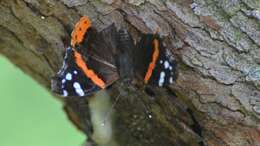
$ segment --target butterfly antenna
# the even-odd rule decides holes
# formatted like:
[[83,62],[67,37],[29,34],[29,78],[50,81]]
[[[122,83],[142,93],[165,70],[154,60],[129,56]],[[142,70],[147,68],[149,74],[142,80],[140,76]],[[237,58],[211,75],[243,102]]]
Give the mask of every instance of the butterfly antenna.
[[109,111],[107,112],[103,121],[101,124],[103,125],[101,126],[104,126],[106,122],[113,110],[113,109],[117,103],[121,95],[120,92],[119,94],[116,98],[114,103],[112,105]]

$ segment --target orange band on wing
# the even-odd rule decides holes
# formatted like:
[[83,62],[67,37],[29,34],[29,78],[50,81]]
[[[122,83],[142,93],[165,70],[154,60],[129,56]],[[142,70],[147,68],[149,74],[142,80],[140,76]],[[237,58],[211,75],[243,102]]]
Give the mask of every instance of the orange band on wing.
[[154,41],[153,39],[153,48],[154,50],[152,56],[152,60],[148,67],[148,70],[147,71],[144,79],[145,83],[148,83],[149,80],[155,67],[157,59],[158,59],[159,55],[159,42],[156,38]]
[[82,17],[81,17],[79,21],[75,26],[73,31],[71,35],[72,39],[71,37],[71,43],[72,47],[75,47],[76,44],[80,44],[83,41],[84,37],[84,36],[87,31],[91,26],[91,22],[89,18],[85,16],[84,16]]
[[83,70],[84,74],[88,77],[98,86],[103,89],[105,88],[105,84],[103,80],[97,76],[98,75],[94,73],[94,71],[88,68],[87,65],[83,59],[81,55],[81,54],[76,51],[75,51],[74,55],[75,57],[76,63],[78,66],[79,67]]

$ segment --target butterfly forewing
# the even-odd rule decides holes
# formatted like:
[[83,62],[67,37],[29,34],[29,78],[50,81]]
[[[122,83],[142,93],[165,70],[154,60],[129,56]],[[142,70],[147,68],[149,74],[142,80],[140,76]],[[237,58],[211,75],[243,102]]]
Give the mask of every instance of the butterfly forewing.
[[[173,83],[175,81],[176,77],[176,64],[175,60],[173,60],[168,56],[166,52],[167,50],[164,48],[159,50],[161,50],[161,53],[160,53],[154,69],[150,79],[149,82],[149,84],[157,85],[158,86],[163,87]],[[162,45],[161,47],[163,47]]]
[[93,83],[89,78],[85,76],[84,72],[77,66],[75,61],[74,50],[70,47],[66,48],[66,53],[64,59],[63,66],[52,80],[52,88],[53,92],[54,92],[61,95],[65,97],[68,96],[87,96],[100,89],[100,88]]
[[136,62],[136,68],[144,79],[144,82],[147,84],[163,87],[173,83],[176,78],[176,63],[175,61],[171,56],[170,52],[167,50],[165,46],[163,46],[161,38],[157,35],[151,34],[146,34],[142,36],[141,40],[138,44],[137,51],[135,52],[138,52],[138,57]]

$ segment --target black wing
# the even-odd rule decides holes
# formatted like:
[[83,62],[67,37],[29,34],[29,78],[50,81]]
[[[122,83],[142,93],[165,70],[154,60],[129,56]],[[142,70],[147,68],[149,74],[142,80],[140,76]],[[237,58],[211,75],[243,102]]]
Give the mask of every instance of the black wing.
[[62,67],[61,68],[57,74],[53,77],[52,82],[52,90],[53,92],[65,97],[68,96],[87,96],[100,89],[100,88],[91,81],[76,64],[74,55],[74,51],[71,47],[67,47]]
[[[163,87],[173,83],[176,78],[176,62],[169,51],[167,50],[165,46],[163,46],[161,38],[157,35],[151,34],[144,34],[141,39],[137,46],[135,53],[137,58],[135,59],[137,63],[135,63],[137,71],[145,81],[147,83],[151,85],[155,85],[161,87]],[[149,73],[149,69],[151,73],[149,77]],[[155,65],[150,65],[153,64]]]

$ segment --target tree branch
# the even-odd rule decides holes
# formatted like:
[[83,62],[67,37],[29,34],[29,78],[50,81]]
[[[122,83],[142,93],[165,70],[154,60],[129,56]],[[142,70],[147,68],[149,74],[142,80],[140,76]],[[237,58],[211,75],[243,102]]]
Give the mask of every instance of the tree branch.
[[[118,28],[123,27],[128,29],[136,41],[142,33],[153,32],[160,26],[160,34],[164,36],[167,45],[178,59],[179,67],[179,76],[176,84],[167,89],[156,89],[153,97],[142,91],[142,86],[130,85],[126,88],[123,81],[119,81],[109,91],[112,96],[119,92],[121,94],[125,92],[129,95],[123,95],[115,107],[115,125],[114,129],[116,142],[120,145],[129,146],[187,145],[200,145],[202,140],[206,145],[217,146],[222,145],[241,146],[258,145],[260,141],[260,131],[259,127],[260,119],[260,57],[259,4],[257,0],[246,1],[242,0],[226,1],[210,1],[202,0],[193,2],[188,0],[180,1],[131,0],[127,1],[115,0],[87,1],[79,0],[64,0],[60,1],[54,0],[31,1],[27,0],[1,0],[0,5],[0,52],[16,65],[44,86],[50,89],[50,79],[61,65],[65,48],[69,43],[69,36],[74,24],[83,15],[89,16],[93,22],[93,26],[100,30],[113,22]],[[201,133],[193,127],[196,123],[201,126]],[[87,125],[82,122],[81,128],[86,130],[92,124]],[[191,110],[195,120],[187,110]],[[88,117],[87,110],[83,117]],[[176,93],[177,97],[172,94]]]

